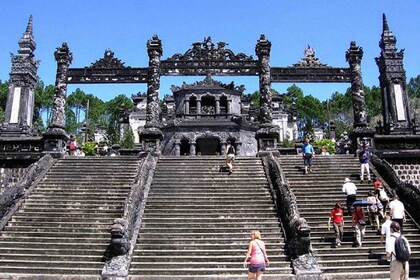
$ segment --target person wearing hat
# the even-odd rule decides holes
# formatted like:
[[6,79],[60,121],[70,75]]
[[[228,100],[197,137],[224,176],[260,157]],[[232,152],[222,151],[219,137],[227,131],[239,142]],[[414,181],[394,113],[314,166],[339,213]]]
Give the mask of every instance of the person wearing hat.
[[411,250],[410,245],[408,241],[402,234],[400,230],[400,226],[397,222],[393,221],[390,226],[390,230],[391,234],[389,238],[387,238],[386,243],[386,256],[390,263],[390,280],[409,280],[409,265],[408,261],[406,262],[402,262],[397,260],[395,254],[396,254],[395,249],[395,243],[397,239],[401,236],[404,240],[407,247],[409,253],[411,254]]
[[328,230],[330,230],[330,224],[332,219],[333,221],[333,225],[334,227],[336,247],[342,246],[341,245],[341,244],[343,237],[344,221],[343,216],[343,210],[341,204],[337,202],[335,205],[335,207],[331,210],[329,219],[328,224]]
[[356,194],[357,188],[355,184],[348,178],[345,178],[344,181],[343,188],[342,186],[342,191],[347,195],[346,199],[347,215],[352,215],[352,205],[356,200]]

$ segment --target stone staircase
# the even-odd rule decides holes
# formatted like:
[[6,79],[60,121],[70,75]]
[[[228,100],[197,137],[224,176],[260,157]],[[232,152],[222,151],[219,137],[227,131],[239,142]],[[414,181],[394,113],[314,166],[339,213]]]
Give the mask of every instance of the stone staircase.
[[[342,185],[345,177],[349,177],[358,187],[357,199],[366,199],[369,190],[373,190],[373,183],[365,182],[361,185],[359,177],[359,163],[357,158],[351,155],[315,156],[313,163],[313,173],[303,175],[303,161],[301,156],[293,155],[289,156],[281,155],[281,165],[296,197],[301,217],[306,219],[311,228],[311,242],[325,279],[389,279],[389,264],[386,260],[385,253],[385,245],[380,243],[380,234],[368,224],[366,228],[366,234],[361,248],[357,248],[354,243],[353,230],[350,216],[345,216],[344,241],[341,247],[334,248],[334,231],[328,231],[327,223],[330,213],[336,202],[340,202],[345,206],[346,197],[342,190]],[[404,228],[404,233],[410,242],[412,250],[412,260],[410,260],[410,277],[420,277],[420,235],[419,228],[408,218]],[[367,212],[365,216],[367,221]]]
[[200,157],[164,157],[159,159],[147,202],[142,225],[130,267],[130,279],[246,279],[247,270],[242,267],[250,236],[250,230],[257,229],[261,231],[271,263],[264,275],[264,279],[294,279],[288,258],[284,254],[284,243],[283,236],[269,191],[261,160],[254,157],[240,157],[235,161],[233,174],[219,173],[219,166],[224,164],[224,158],[217,156],[202,156]]
[[99,279],[104,263],[103,257],[110,241],[109,229],[114,219],[121,216],[126,196],[137,174],[138,160],[133,157],[68,157],[58,161],[49,171],[44,179],[40,182],[8,224],[0,233],[0,279]]

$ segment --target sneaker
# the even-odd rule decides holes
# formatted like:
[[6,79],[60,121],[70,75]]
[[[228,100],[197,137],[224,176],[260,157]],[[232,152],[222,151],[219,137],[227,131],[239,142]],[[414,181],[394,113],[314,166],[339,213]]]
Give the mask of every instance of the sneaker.
[[371,180],[369,178],[368,183],[371,183]]
[[339,242],[335,245],[338,247],[342,246],[341,245],[341,243]]
[[363,183],[365,181],[361,180],[360,179],[360,183]]

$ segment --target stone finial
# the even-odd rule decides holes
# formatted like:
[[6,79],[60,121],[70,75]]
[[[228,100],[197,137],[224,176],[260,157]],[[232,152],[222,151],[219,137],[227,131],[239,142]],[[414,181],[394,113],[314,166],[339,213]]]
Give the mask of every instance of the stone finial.
[[382,16],[383,20],[383,31],[389,31],[389,27],[385,13],[384,12]]

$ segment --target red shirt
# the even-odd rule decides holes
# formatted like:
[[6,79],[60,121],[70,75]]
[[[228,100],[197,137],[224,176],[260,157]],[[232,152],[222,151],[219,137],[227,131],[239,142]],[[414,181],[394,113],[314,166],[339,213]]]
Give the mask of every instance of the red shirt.
[[383,185],[382,184],[382,182],[378,180],[377,179],[374,183],[374,189],[377,190],[379,186]]
[[331,210],[331,217],[333,218],[333,222],[336,224],[342,224],[343,222],[343,210],[340,208],[335,208]]

